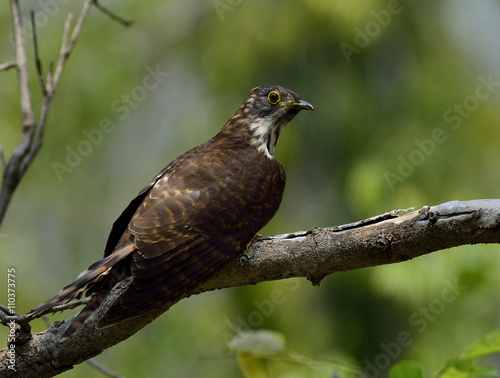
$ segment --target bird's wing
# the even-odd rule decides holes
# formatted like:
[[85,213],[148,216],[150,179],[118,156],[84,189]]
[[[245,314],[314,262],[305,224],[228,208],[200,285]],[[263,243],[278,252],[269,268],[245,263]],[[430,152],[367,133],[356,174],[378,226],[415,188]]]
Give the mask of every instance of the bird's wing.
[[175,161],[168,165],[157,174],[138,194],[129,204],[127,207],[116,220],[113,224],[112,228],[108,237],[105,249],[104,256],[105,257],[109,255],[114,251],[122,236],[127,229],[128,224],[150,190],[156,183],[162,177],[170,170],[171,170],[175,162]]
[[136,249],[132,256],[131,274],[134,278],[132,285],[124,295],[118,299],[98,325],[103,326],[144,313],[176,298],[192,289],[244,248],[277,211],[284,187],[284,174],[280,164],[266,158],[260,167],[244,165],[245,158],[241,156],[244,150],[210,149],[177,162],[174,167],[163,175],[146,194],[129,225]]

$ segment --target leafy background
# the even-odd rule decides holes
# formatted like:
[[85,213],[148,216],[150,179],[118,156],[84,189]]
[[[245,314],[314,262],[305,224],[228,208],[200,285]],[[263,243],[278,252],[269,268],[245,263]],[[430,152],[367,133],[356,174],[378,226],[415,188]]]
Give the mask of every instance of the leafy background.
[[[6,282],[8,266],[17,268],[17,312],[24,313],[52,295],[101,256],[111,224],[132,197],[170,160],[216,133],[255,85],[276,83],[292,89],[315,106],[315,112],[299,114],[281,137],[276,154],[286,168],[288,184],[280,211],[262,233],[275,234],[350,222],[398,208],[419,207],[448,201],[499,197],[500,85],[495,85],[484,99],[474,100],[482,78],[500,82],[499,1],[485,1],[314,1],[122,1],[113,0],[104,4],[135,23],[126,29],[93,8],[66,69],[51,112],[43,148],[18,189],[0,233],[0,262]],[[476,245],[447,250],[404,263],[335,274],[324,279],[319,289],[303,279],[285,280],[203,294],[183,301],[130,339],[104,352],[96,360],[126,377],[231,377],[242,376],[235,353],[227,350],[226,340],[235,335],[234,323],[283,333],[289,348],[313,359],[339,361],[365,370],[370,363],[380,367],[379,376],[386,376],[385,346],[397,341],[403,331],[413,340],[390,358],[390,365],[404,358],[419,361],[430,376],[486,332],[499,328],[500,303],[499,246]],[[66,12],[78,12],[81,1],[22,1],[26,22],[30,7],[38,12],[40,49],[45,71],[58,54]],[[20,115],[15,72],[0,72],[0,143],[7,158],[20,138]],[[97,130],[103,119],[110,119],[114,127],[71,168],[67,162],[69,149],[84,151],[85,131]],[[9,11],[6,1],[0,8],[0,62],[13,60]],[[274,361],[275,376],[322,377],[329,375],[299,363]],[[140,90],[149,68],[167,73],[153,90]],[[430,138],[439,127],[447,138],[420,155],[418,144]],[[79,365],[63,377],[102,376],[87,365]],[[404,178],[398,171],[402,161],[423,156]],[[450,109],[456,117],[458,104],[470,110],[461,114],[458,128],[444,116]],[[443,290],[456,283],[461,288],[450,303],[443,303]],[[36,107],[41,103],[33,63],[32,88]],[[259,310],[279,290],[281,300],[265,311]],[[57,176],[53,163],[65,164],[72,170]],[[340,45],[358,48],[347,58]],[[400,180],[389,185],[387,174],[400,175]],[[33,324],[36,332],[46,328],[41,319]],[[484,362],[500,366],[498,354]],[[6,340],[5,328],[0,330],[0,340]],[[67,313],[50,318],[54,320],[69,317]]]

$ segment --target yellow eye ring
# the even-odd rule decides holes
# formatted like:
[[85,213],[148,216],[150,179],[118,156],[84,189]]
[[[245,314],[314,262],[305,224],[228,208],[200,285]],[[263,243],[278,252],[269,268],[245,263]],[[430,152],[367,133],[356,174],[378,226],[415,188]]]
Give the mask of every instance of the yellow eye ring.
[[280,100],[281,102],[281,97],[279,93],[276,91],[271,91],[268,95],[268,101],[273,105],[277,104]]

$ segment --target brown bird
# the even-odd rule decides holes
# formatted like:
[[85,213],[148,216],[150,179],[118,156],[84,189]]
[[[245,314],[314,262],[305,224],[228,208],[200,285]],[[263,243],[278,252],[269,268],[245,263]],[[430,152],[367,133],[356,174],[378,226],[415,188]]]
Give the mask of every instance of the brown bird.
[[98,322],[98,327],[104,327],[148,312],[191,291],[207,279],[233,257],[245,250],[261,228],[267,224],[278,210],[285,186],[285,172],[280,162],[273,157],[277,140],[284,127],[302,110],[313,110],[313,106],[302,100],[296,93],[279,86],[261,86],[253,89],[249,96],[215,136],[181,155],[162,170],[137,195],[114,223],[106,245],[103,259],[93,264],[72,283],[28,315],[35,317],[50,312],[54,306],[82,296],[94,294],[93,300],[77,316],[65,332],[65,337],[73,334],[102,302],[118,281],[130,276],[134,277],[131,285]]

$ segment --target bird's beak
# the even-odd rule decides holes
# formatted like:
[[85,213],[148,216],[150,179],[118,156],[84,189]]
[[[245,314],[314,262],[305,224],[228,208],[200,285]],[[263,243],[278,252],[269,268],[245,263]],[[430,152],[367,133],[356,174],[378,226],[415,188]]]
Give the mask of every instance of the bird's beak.
[[295,102],[291,102],[283,103],[279,106],[288,106],[301,110],[309,110],[313,111],[314,110],[313,106],[309,103],[305,101],[301,100],[299,100]]

